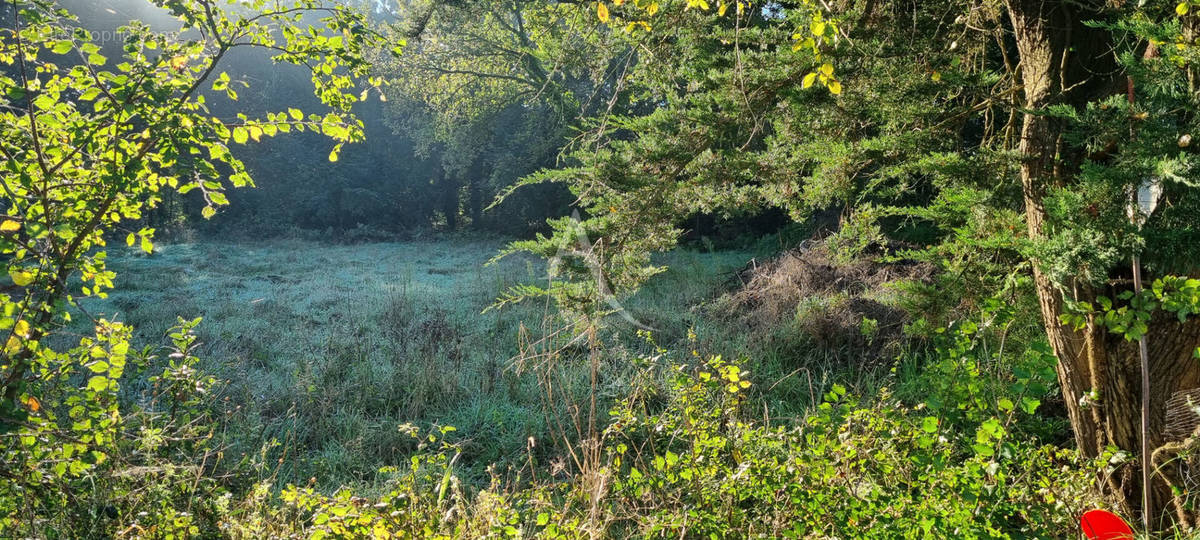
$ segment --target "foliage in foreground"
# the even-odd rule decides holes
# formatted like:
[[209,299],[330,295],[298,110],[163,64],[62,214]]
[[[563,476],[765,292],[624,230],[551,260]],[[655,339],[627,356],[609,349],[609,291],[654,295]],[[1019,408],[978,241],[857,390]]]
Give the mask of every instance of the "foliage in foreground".
[[[225,189],[254,183],[231,147],[294,130],[318,132],[334,141],[333,161],[343,144],[362,140],[362,125],[352,114],[354,77],[367,74],[362,50],[374,38],[358,12],[317,0],[216,2],[167,0],[152,2],[173,16],[179,33],[159,32],[138,21],[121,28],[120,50],[105,50],[97,35],[78,27],[78,19],[51,0],[6,0],[0,4],[6,25],[0,29],[0,188],[0,251],[6,276],[0,286],[0,479],[0,536],[74,537],[141,534],[145,529],[188,531],[198,526],[199,492],[226,479],[212,475],[221,450],[204,450],[217,425],[208,418],[185,411],[211,381],[195,377],[190,364],[190,325],[173,332],[176,349],[164,374],[151,378],[153,391],[122,386],[133,366],[151,354],[131,355],[128,325],[101,319],[70,348],[50,344],[79,298],[104,297],[116,276],[106,268],[104,246],[117,234],[151,252],[154,230],[125,228],[161,203],[165,192],[202,194],[206,218],[228,202]],[[219,69],[228,53],[248,49],[271,53],[273,61],[307,67],[315,96],[331,111],[322,116],[291,109],[255,118],[234,111],[224,118],[214,115],[208,99],[221,95],[236,102],[241,84]],[[306,15],[319,19],[318,24],[302,24]]]
[[[80,298],[105,295],[115,275],[105,267],[107,242],[119,231],[128,243],[152,252],[153,228],[124,229],[161,203],[164,192],[201,193],[205,202],[204,217],[210,217],[226,203],[225,186],[252,186],[254,182],[230,146],[297,130],[317,131],[337,142],[329,158],[335,161],[342,145],[362,139],[362,123],[352,116],[354,75],[365,75],[364,44],[372,38],[356,12],[313,0],[268,5],[264,0],[244,0],[234,7],[220,8],[205,2],[157,2],[177,19],[181,31],[198,32],[203,39],[184,40],[173,34],[156,32],[140,21],[122,28],[124,39],[119,60],[110,60],[88,32],[76,27],[77,19],[53,2],[11,0],[0,5],[13,27],[0,30],[0,151],[3,173],[0,226],[0,250],[8,279],[0,298],[0,326],[5,342],[0,361],[0,434],[28,421],[38,423],[31,387],[59,368],[56,353],[40,343],[70,316],[64,308]],[[211,115],[206,91],[237,101],[236,83],[220,68],[223,57],[242,48],[270,51],[275,61],[309,67],[314,93],[332,111],[323,116],[291,109],[256,119],[241,113],[230,119]],[[88,390],[105,391],[109,364],[94,364]],[[305,15],[321,16],[320,26],[296,24]]]
[[[227,524],[234,536],[258,530],[317,538],[454,538],[509,537],[577,538],[601,536],[658,538],[895,537],[1054,537],[1072,533],[1078,514],[1101,503],[1092,487],[1093,467],[1070,450],[1036,443],[1022,431],[1053,374],[1045,348],[1032,350],[1019,364],[1020,377],[1003,393],[987,393],[978,363],[983,359],[967,329],[947,341],[946,354],[932,361],[938,374],[957,373],[959,382],[933,388],[930,403],[908,406],[885,390],[871,402],[854,397],[835,384],[815,412],[796,424],[773,425],[745,405],[754,388],[738,364],[696,353],[660,374],[668,383],[662,391],[640,386],[611,410],[608,426],[594,439],[572,447],[579,469],[572,474],[548,474],[530,458],[532,478],[521,481],[494,475],[490,487],[474,492],[460,484],[454,473],[458,450],[449,427],[411,436],[423,438],[421,450],[404,469],[395,469],[386,494],[369,500],[346,488],[328,496],[310,487],[287,487],[280,506],[269,502],[264,491],[246,513]],[[663,362],[670,353],[659,348],[660,355],[643,366]],[[960,392],[970,399],[950,401]]]
[[[212,527],[219,494],[231,478],[213,472],[224,467],[217,422],[207,397],[216,381],[197,370],[195,327],[200,319],[180,322],[169,333],[171,344],[159,352],[150,347],[130,353],[128,343],[130,327],[116,323],[97,327],[97,339],[85,338],[79,347],[61,355],[58,371],[45,379],[37,407],[45,419],[20,429],[18,444],[4,443],[0,488],[0,536],[62,538],[189,535]],[[67,383],[85,374],[95,374],[97,364],[107,364],[111,384],[77,389]],[[118,408],[120,384],[134,381],[133,371],[147,371],[146,386],[128,393],[125,405]]]
[[[685,356],[657,347],[654,356],[637,359],[638,381],[611,409],[607,426],[560,452],[539,452],[532,441],[526,469],[506,474],[496,470],[483,490],[459,479],[461,446],[452,427],[401,427],[419,446],[407,464],[380,470],[388,480],[380,493],[343,488],[331,494],[312,484],[275,489],[267,482],[237,487],[250,468],[266,468],[255,460],[224,464],[221,423],[206,400],[214,381],[196,368],[194,327],[199,321],[179,321],[167,350],[129,353],[129,366],[152,366],[156,374],[117,415],[93,419],[106,425],[97,430],[82,417],[71,434],[49,428],[30,435],[13,466],[41,476],[42,483],[8,484],[0,493],[1,535],[156,537],[455,538],[504,537],[582,538],[587,537],[701,538],[792,537],[1053,537],[1070,534],[1081,511],[1104,504],[1092,487],[1097,467],[1070,450],[1037,442],[1039,400],[1050,393],[1054,361],[1044,347],[1032,347],[1007,363],[991,352],[978,325],[965,324],[942,334],[937,354],[926,360],[925,400],[914,404],[885,389],[869,399],[856,397],[836,383],[826,392],[819,408],[795,422],[758,418],[752,375],[735,362],[693,351]],[[48,448],[70,453],[75,439],[85,438],[103,459],[67,476],[50,472],[68,461]],[[87,359],[102,349],[114,363],[122,352],[98,344],[71,352]]]

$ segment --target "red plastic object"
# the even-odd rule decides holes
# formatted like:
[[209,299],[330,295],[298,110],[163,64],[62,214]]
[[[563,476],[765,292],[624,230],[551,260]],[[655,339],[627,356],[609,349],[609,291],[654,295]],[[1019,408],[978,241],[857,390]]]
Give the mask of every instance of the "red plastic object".
[[1084,513],[1081,518],[1082,530],[1089,540],[1134,540],[1135,537],[1131,528],[1123,519],[1109,511],[1096,509]]

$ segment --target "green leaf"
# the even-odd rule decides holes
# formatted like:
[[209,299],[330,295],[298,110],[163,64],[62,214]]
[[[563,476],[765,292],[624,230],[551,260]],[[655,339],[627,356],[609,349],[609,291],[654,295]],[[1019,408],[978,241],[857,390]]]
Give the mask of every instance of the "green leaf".
[[153,246],[152,242],[149,237],[145,236],[141,236],[140,246],[143,251],[147,253],[153,253]]
[[244,144],[248,141],[249,135],[248,131],[243,127],[238,126],[234,128],[232,132],[232,136],[235,142],[239,144]]
[[298,121],[303,119],[303,114],[300,110],[293,108],[289,108],[288,113],[292,119]]
[[90,378],[86,386],[86,389],[98,392],[106,390],[109,386],[109,379],[104,376],[98,375]]
[[63,40],[55,43],[52,49],[53,52],[57,54],[65,54],[71,51],[73,47],[73,43],[67,40]]

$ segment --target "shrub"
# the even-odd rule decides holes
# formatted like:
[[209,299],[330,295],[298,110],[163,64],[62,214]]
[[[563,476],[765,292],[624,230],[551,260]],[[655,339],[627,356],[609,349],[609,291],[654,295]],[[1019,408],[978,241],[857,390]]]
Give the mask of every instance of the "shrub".
[[[194,328],[200,320],[180,321],[169,333],[171,344],[158,354],[151,348],[129,352],[129,326],[101,321],[94,336],[81,339],[80,346],[55,357],[38,381],[43,385],[27,401],[31,414],[17,429],[0,435],[0,477],[0,537],[27,537],[70,538],[123,536],[184,537],[215,528],[226,489],[235,475],[224,462],[218,426],[209,398],[215,380],[196,369]],[[144,379],[150,384],[138,390],[132,371],[138,368],[162,370]]]
[[1016,437],[1013,426],[1035,406],[1013,407],[1013,396],[984,400],[959,419],[940,419],[929,405],[906,406],[885,390],[870,403],[849,395],[841,385],[831,387],[819,408],[795,425],[771,425],[751,419],[745,403],[753,388],[741,366],[714,356],[703,361],[697,354],[669,370],[666,399],[627,398],[612,409],[610,423],[597,440],[603,457],[597,468],[528,485],[505,484],[495,475],[490,486],[472,495],[454,477],[455,445],[446,442],[447,428],[426,436],[427,444],[404,471],[394,477],[387,494],[375,500],[360,499],[346,489],[328,497],[308,488],[289,487],[283,494],[292,533],[348,538],[385,532],[401,537],[518,537],[573,538],[593,535],[648,538],[903,537],[1048,537],[1071,529],[1082,510],[1101,503],[1092,487],[1094,468],[1071,451]]

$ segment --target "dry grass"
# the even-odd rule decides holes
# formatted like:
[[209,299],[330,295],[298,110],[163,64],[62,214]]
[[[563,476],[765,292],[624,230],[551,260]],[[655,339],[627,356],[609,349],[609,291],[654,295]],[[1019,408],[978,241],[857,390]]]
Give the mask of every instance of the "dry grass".
[[822,349],[843,351],[847,359],[865,362],[890,359],[897,345],[901,343],[901,332],[908,315],[896,305],[894,284],[903,281],[925,281],[933,274],[932,266],[923,263],[903,264],[884,264],[864,259],[843,263],[837,263],[822,244],[815,244],[781,254],[764,262],[753,261],[735,276],[742,286],[716,304],[718,313],[745,326],[749,332],[765,340],[782,328],[796,330],[813,345]]

